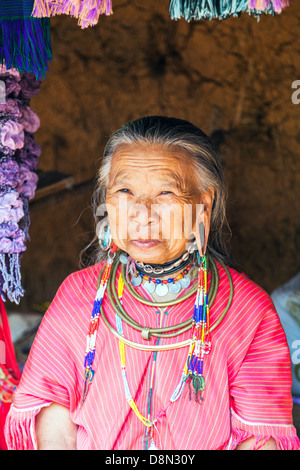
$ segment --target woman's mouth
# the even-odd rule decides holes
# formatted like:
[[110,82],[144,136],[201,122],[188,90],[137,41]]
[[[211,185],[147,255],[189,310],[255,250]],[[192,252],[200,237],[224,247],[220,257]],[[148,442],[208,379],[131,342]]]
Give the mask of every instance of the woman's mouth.
[[138,239],[136,240],[132,240],[129,242],[138,248],[152,248],[156,246],[162,242],[160,240],[150,239]]

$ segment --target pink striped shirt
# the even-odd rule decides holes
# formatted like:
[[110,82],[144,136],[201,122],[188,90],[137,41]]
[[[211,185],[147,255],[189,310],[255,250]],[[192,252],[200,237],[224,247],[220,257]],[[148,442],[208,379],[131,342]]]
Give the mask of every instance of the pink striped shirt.
[[[273,304],[267,293],[244,274],[230,269],[234,287],[233,302],[223,321],[212,332],[212,351],[205,359],[204,372],[206,383],[203,402],[199,404],[189,398],[189,391],[187,383],[179,399],[168,406],[169,400],[179,382],[187,356],[187,347],[157,352],[153,381],[151,419],[157,419],[154,431],[155,444],[160,450],[213,449],[234,449],[237,444],[250,437],[255,436],[254,448],[258,448],[271,437],[275,439],[278,449],[300,449],[300,444],[292,421],[291,368],[286,338]],[[42,406],[55,402],[69,408],[72,421],[78,425],[77,449],[100,449],[131,450],[146,449],[145,426],[136,416],[126,401],[121,371],[118,341],[102,322],[97,336],[94,379],[84,404],[80,406],[83,387],[84,361],[87,330],[95,296],[101,264],[97,264],[69,275],[62,284],[44,317],[34,342],[19,386],[14,394],[14,402],[6,422],[6,437],[9,449],[33,449],[37,447],[34,424],[34,418]],[[140,303],[124,288],[123,307],[140,324],[152,327],[167,326],[184,321],[192,317],[195,294],[178,305],[174,305],[163,311]],[[153,353],[126,347],[126,369],[130,391],[142,415],[147,416]],[[229,283],[224,269],[217,263],[220,278],[219,289],[210,311],[212,327],[228,303]],[[140,333],[123,323],[125,337],[137,343],[155,344],[156,339],[143,340]],[[116,314],[105,295],[103,307],[109,321],[116,329]],[[160,340],[160,344],[176,343],[190,338],[190,332],[186,332],[177,337]],[[140,285],[136,290],[144,296],[151,297]]]

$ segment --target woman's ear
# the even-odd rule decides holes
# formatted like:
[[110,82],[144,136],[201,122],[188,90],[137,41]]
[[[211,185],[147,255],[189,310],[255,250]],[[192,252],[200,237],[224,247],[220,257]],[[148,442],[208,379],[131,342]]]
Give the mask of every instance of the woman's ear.
[[211,216],[214,198],[214,190],[213,189],[201,194],[201,203],[197,204],[195,222],[192,233],[194,234],[196,241],[200,257],[206,254],[207,245],[210,229]]

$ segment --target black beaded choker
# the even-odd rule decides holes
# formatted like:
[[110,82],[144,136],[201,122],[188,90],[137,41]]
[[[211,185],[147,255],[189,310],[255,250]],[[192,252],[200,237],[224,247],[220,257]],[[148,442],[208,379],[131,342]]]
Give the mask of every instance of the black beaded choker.
[[[142,268],[136,263],[136,267],[137,271],[141,274],[147,275],[152,274],[156,277],[161,277],[166,275],[167,274],[171,274],[178,271],[183,269],[191,262],[189,258],[188,259],[182,262],[177,266],[173,267],[170,269],[166,271],[165,268],[167,268],[172,265],[174,261],[169,262],[171,263],[159,264],[148,264],[145,266],[150,266],[152,269],[151,273],[146,267],[146,270]],[[162,270],[163,268],[163,272],[159,272]]]
[[156,277],[164,276],[164,275],[173,273],[181,269],[188,265],[191,261],[190,257],[191,253],[187,250],[184,254],[174,260],[169,261],[163,264],[148,263],[144,263],[139,261],[134,262],[136,268],[140,273],[148,275],[152,275]]

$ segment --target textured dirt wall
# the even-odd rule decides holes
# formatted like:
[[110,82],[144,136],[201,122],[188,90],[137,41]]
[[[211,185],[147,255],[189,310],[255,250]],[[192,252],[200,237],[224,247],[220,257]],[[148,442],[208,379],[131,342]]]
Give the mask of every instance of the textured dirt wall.
[[67,274],[78,268],[78,253],[91,236],[92,224],[89,206],[93,183],[85,183],[94,178],[100,162],[103,148],[109,134],[128,120],[148,114],[166,114],[190,120],[209,134],[213,134],[221,140],[220,150],[226,166],[229,194],[228,215],[232,230],[232,250],[240,268],[269,291],[290,278],[300,270],[300,138],[299,127],[300,105],[292,104],[292,82],[300,79],[300,12],[295,0],[279,17],[264,16],[259,22],[245,14],[240,18],[192,23],[171,21],[168,15],[168,1],[160,2],[113,0],[114,16],[101,18],[97,26],[81,30],[75,19],[66,16],[56,17],[51,20],[53,59],[39,95],[30,103],[40,116],[41,126],[35,136],[42,148],[39,167],[44,170],[55,170],[74,175],[76,187],[72,190],[31,203],[31,240],[22,262],[22,273],[26,296],[20,305],[27,309],[34,302],[51,300],[58,286]]

